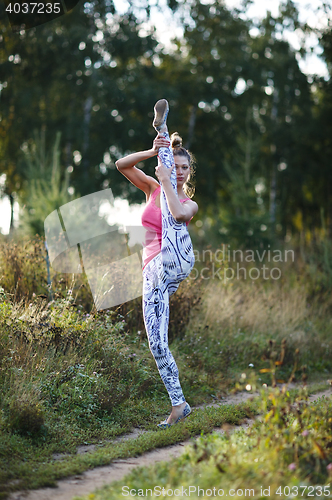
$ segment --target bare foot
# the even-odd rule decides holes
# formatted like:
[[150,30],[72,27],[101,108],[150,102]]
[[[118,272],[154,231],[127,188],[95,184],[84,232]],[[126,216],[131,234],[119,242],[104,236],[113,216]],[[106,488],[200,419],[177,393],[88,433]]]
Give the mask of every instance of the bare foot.
[[172,411],[168,418],[166,422],[169,424],[173,424],[177,419],[179,417],[183,414],[183,411],[186,405],[186,402],[183,402],[182,404],[175,406],[172,407]]

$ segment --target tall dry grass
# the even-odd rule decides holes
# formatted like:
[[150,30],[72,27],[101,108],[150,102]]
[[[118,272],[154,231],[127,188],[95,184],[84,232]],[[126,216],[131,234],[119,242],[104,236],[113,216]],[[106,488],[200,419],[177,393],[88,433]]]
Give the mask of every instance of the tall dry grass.
[[[196,353],[195,362],[206,370],[210,366],[212,375],[214,371],[223,372],[225,377],[230,369],[237,372],[250,364],[263,368],[262,355],[269,341],[274,340],[277,345],[281,345],[282,340],[286,339],[287,353],[283,364],[290,366],[294,361],[295,348],[300,350],[300,362],[311,366],[313,370],[323,371],[328,369],[332,348],[331,328],[332,324],[332,296],[324,290],[313,295],[310,280],[310,275],[303,262],[299,262],[303,274],[298,274],[297,266],[292,267],[288,262],[279,266],[281,270],[281,280],[245,279],[236,279],[227,282],[217,279],[206,280],[204,292],[201,297],[200,307],[192,312],[184,340],[190,348],[185,350],[190,357],[190,350]],[[240,263],[249,270],[250,266]],[[208,350],[204,355],[204,349]]]
[[262,286],[254,282],[242,281],[236,284],[228,283],[224,285],[214,281],[208,285],[202,304],[204,312],[202,319],[204,323],[210,326],[214,325],[226,332],[233,332],[239,329],[244,330],[249,334],[268,334],[274,338],[291,334],[303,326],[309,315],[306,292],[301,286],[294,287],[280,286],[275,284],[268,286]]

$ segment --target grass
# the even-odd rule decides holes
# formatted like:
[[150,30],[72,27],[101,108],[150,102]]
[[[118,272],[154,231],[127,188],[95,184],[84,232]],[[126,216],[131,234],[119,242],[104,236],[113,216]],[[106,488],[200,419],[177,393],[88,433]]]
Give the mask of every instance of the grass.
[[[180,442],[200,434],[208,434],[215,428],[224,424],[237,425],[242,423],[243,419],[257,415],[260,410],[259,397],[250,401],[236,405],[224,405],[195,410],[190,418],[183,423],[165,432],[158,430],[149,430],[137,438],[129,439],[121,443],[100,443],[96,450],[78,456],[75,449],[67,449],[67,455],[60,460],[54,459],[50,453],[58,450],[45,445],[40,450],[31,439],[29,448],[24,445],[23,440],[16,440],[16,453],[8,465],[9,472],[6,477],[2,476],[2,481],[6,481],[2,493],[4,499],[9,491],[20,489],[33,489],[45,486],[54,486],[57,480],[72,475],[81,473],[88,469],[111,463],[115,459],[138,456],[148,451]],[[310,392],[327,387],[321,384],[311,388]],[[23,460],[18,460],[20,452],[25,454]],[[298,391],[293,389],[289,394],[295,395]],[[3,443],[3,453],[7,443]],[[156,427],[151,425],[146,428]],[[11,447],[14,443],[8,443]]]
[[[155,425],[169,413],[169,400],[149,350],[142,319],[140,298],[112,310],[96,312],[92,307],[90,293],[84,277],[52,275],[52,300],[50,300],[42,239],[2,244],[0,251],[0,498],[4,498],[13,490],[51,485],[58,479],[119,458],[137,455],[154,448],[178,442],[201,433],[207,433],[224,422],[234,424],[260,410],[255,402],[237,407],[196,411],[188,421],[167,433],[155,432]],[[246,385],[272,385],[271,380],[300,380],[304,370],[310,381],[330,377],[332,300],[327,287],[328,280],[320,275],[327,269],[317,264],[312,278],[312,257],[297,260],[295,264],[283,263],[281,280],[275,282],[260,280],[227,282],[199,279],[184,281],[171,299],[170,338],[172,351],[179,367],[181,383],[187,399],[192,406],[205,402],[217,402],[230,391]],[[113,443],[114,438],[130,431],[135,426],[147,432],[139,438],[122,443]],[[76,454],[77,447],[83,443],[96,445],[96,450],[83,455]],[[197,264],[198,269],[212,267],[212,261]],[[62,460],[54,460],[54,454],[62,454]]]
[[[56,480],[67,476],[80,473],[90,468],[108,464],[116,458],[124,458],[140,455],[146,451],[176,443],[202,432],[209,432],[216,426],[225,422],[238,423],[249,414],[252,415],[255,410],[255,405],[247,404],[234,408],[230,406],[220,409],[197,410],[191,419],[185,424],[177,427],[166,433],[159,430],[148,431],[137,438],[128,440],[122,443],[113,443],[105,444],[95,451],[79,455],[71,455],[64,457],[61,461],[55,460],[45,450],[39,454],[39,460],[32,461],[34,456],[26,457],[30,463],[17,463],[14,459],[11,465],[11,474],[6,477],[7,485],[14,479],[19,479],[19,482],[15,484],[15,488],[34,488],[54,485]],[[41,459],[45,461],[40,463]]]
[[134,470],[120,481],[115,482],[76,500],[113,500],[127,496],[139,496],[176,498],[180,496],[189,496],[193,498],[208,498],[212,496],[231,496],[235,498],[246,496],[257,499],[270,497],[275,498],[294,496],[327,496],[331,493],[332,463],[331,437],[332,423],[331,413],[332,405],[332,398],[321,398],[313,404],[302,402],[307,392],[301,390],[296,398],[287,390],[281,391],[277,388],[262,392],[260,404],[264,417],[249,428],[230,433],[228,427],[222,436],[214,432],[197,438],[193,443],[187,446],[181,456],[168,462],[162,462],[150,467],[141,467]]

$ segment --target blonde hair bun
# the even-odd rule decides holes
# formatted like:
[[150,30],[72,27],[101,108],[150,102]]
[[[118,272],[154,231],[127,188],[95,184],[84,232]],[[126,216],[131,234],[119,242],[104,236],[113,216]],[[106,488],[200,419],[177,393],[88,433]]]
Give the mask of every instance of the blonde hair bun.
[[171,145],[172,149],[179,147],[182,147],[182,139],[177,132],[174,132],[171,136],[170,141],[171,139]]

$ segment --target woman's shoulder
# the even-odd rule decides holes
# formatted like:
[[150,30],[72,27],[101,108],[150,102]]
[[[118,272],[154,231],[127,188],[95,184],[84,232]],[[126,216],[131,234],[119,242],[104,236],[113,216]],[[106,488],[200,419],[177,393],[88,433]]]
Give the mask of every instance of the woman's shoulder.
[[181,200],[183,202],[187,204],[188,205],[195,206],[198,210],[198,205],[195,201],[190,198],[185,198]]
[[181,202],[186,204],[186,206],[190,207],[192,212],[192,217],[194,217],[198,211],[199,208],[197,203],[191,199],[189,198]]

